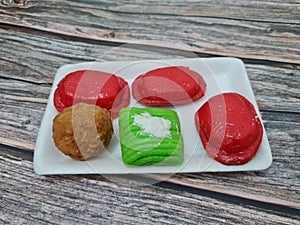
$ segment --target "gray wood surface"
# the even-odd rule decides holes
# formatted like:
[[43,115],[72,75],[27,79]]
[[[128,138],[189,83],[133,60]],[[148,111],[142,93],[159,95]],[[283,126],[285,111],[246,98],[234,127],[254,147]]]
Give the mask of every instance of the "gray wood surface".
[[[0,224],[26,224],[35,223],[74,224],[80,222],[87,224],[151,223],[158,222],[165,224],[213,224],[217,223],[240,224],[298,224],[300,220],[296,209],[300,209],[300,154],[298,150],[300,145],[300,1],[294,1],[188,1],[53,1],[28,1],[23,5],[7,0],[0,3],[0,191]],[[64,64],[98,60],[103,61],[225,56],[239,57],[244,61],[253,90],[260,109],[273,155],[272,167],[264,171],[227,173],[207,173],[175,174],[162,184],[168,184],[169,189],[158,185],[139,187],[115,183],[100,176],[81,175],[44,177],[33,174],[32,153],[56,70]],[[145,175],[160,180],[159,175]],[[174,187],[182,187],[181,191]]]
[[139,186],[143,184],[131,185],[111,182],[98,175],[39,176],[32,173],[33,167],[31,161],[22,158],[5,152],[0,147],[1,179],[0,223],[25,224],[47,224],[145,224],[250,224],[298,224],[300,217],[295,212],[279,211],[272,209],[262,209],[252,205],[209,197],[194,193],[166,188],[155,185]]
[[31,1],[21,10],[16,10],[16,7],[0,7],[1,19],[5,24],[15,25],[40,31],[47,31],[52,33],[85,38],[92,40],[102,40],[120,43],[135,43],[156,46],[167,47],[217,55],[227,55],[250,58],[299,63],[300,55],[299,47],[300,13],[299,1],[225,1],[225,3],[213,1],[153,1],[146,3],[142,1],[87,1],[52,1]]

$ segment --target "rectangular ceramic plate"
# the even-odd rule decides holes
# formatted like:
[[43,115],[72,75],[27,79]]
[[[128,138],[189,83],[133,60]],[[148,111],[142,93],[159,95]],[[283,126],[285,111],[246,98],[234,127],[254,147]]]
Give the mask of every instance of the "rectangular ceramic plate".
[[[209,98],[217,94],[227,92],[236,92],[246,97],[254,106],[260,118],[260,116],[257,105],[243,62],[235,58],[211,58],[207,59],[196,58],[192,59],[182,59],[162,60],[103,62],[91,62],[76,64],[65,65],[58,69],[49,98],[46,109],[37,140],[34,155],[34,169],[37,174],[126,174],[149,173],[168,173],[213,172],[248,171],[267,169],[271,164],[272,160],[271,151],[265,131],[264,132],[261,145],[255,157],[246,164],[237,166],[229,166],[223,165],[208,157],[203,148],[194,124],[194,114]],[[122,77],[128,82],[129,86],[137,76],[153,69],[172,65],[181,66],[186,66],[202,75],[207,84],[206,96],[192,104],[176,106],[173,109],[177,111],[182,127],[182,133],[184,140],[184,163],[177,166],[161,166],[157,165],[136,167],[130,167],[123,164],[121,156],[121,152],[119,140],[118,119],[113,120],[115,133],[109,145],[107,150],[102,153],[98,156],[87,161],[76,161],[62,154],[54,145],[52,138],[52,122],[57,113],[53,103],[53,95],[59,81],[66,75],[71,72],[84,69],[100,70],[106,72],[112,73]],[[132,98],[129,106],[140,107],[146,107],[138,103]]]

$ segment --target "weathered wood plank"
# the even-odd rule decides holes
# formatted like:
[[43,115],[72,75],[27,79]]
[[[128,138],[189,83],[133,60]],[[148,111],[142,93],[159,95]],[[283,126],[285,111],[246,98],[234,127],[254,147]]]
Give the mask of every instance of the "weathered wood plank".
[[33,173],[32,163],[21,158],[9,156],[9,152],[5,155],[5,149],[0,148],[0,174],[1,180],[0,193],[0,223],[5,224],[66,224],[107,224],[188,224],[280,224],[298,224],[300,220],[299,215],[285,211],[275,211],[250,205],[246,205],[241,202],[239,204],[183,191],[168,189],[153,185],[137,186],[109,182],[100,176],[38,176]]
[[46,31],[76,37],[81,37],[93,40],[102,40],[120,43],[136,43],[154,46],[167,47],[216,55],[241,57],[245,58],[271,60],[277,61],[299,63],[300,59],[300,37],[299,33],[300,27],[300,3],[296,1],[226,1],[219,3],[208,1],[187,1],[173,1],[172,4],[155,1],[148,3],[141,1],[90,1],[86,2],[80,1],[50,1],[44,2],[34,1],[25,7],[7,7],[3,5],[0,9],[0,23],[5,24],[24,27],[36,30]]
[[[72,63],[95,60],[126,60],[168,58],[185,56],[183,52],[168,52],[156,49],[147,50],[131,48],[113,48],[93,43],[71,42],[64,40],[17,32],[10,30],[0,30],[0,41],[6,45],[0,45],[0,106],[0,143],[25,149],[33,150],[35,142],[55,73],[58,67],[66,63]],[[298,149],[300,136],[299,111],[300,93],[298,83],[300,79],[299,67],[287,64],[263,65],[250,63],[246,64],[251,83],[260,107],[275,161],[270,169],[260,172],[238,173],[194,174],[175,175],[168,181],[203,189],[213,190],[217,192],[230,194],[252,199],[290,206],[299,208],[299,167],[299,154]]]
[[270,66],[266,65],[246,64],[246,69],[255,95],[259,105],[259,108],[263,111],[289,112],[300,113],[300,106],[299,108],[300,100],[300,66],[292,65],[288,66],[285,68],[280,68],[280,66],[275,64]]

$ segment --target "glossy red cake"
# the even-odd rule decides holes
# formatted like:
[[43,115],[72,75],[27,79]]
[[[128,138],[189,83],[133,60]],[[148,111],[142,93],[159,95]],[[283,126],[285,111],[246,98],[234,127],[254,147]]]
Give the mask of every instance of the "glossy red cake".
[[204,148],[210,157],[223,164],[230,165],[239,165],[247,162],[255,156],[261,143],[263,134],[263,128],[260,120],[256,113],[254,107],[246,98],[239,94],[235,93],[223,93],[215,96],[209,99],[195,114],[195,124]]
[[134,98],[138,101],[146,105],[158,106],[173,105],[185,104],[193,102],[199,99],[204,96],[206,88],[206,84],[204,80],[201,75],[194,71],[186,67],[180,66],[172,66],[170,67],[160,68],[152,70],[148,72],[137,77],[134,81],[132,85],[132,93]]
[[54,95],[54,104],[57,110],[60,112],[65,108],[81,102],[85,103],[98,105],[102,108],[106,108],[110,113],[113,118],[118,117],[119,110],[129,105],[130,97],[130,91],[127,83],[124,79],[113,74],[108,73],[99,71],[89,70],[79,70],[71,73],[64,77],[59,83]]

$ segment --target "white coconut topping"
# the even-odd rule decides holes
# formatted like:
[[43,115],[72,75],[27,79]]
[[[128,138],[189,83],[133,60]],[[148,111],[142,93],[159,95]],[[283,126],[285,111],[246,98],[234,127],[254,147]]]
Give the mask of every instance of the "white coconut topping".
[[170,130],[171,126],[171,122],[168,120],[163,118],[152,116],[149,113],[145,112],[141,114],[137,114],[133,116],[134,120],[133,126],[134,125],[135,125],[141,128],[140,134],[146,134],[154,137],[163,138],[170,137],[171,135]]

